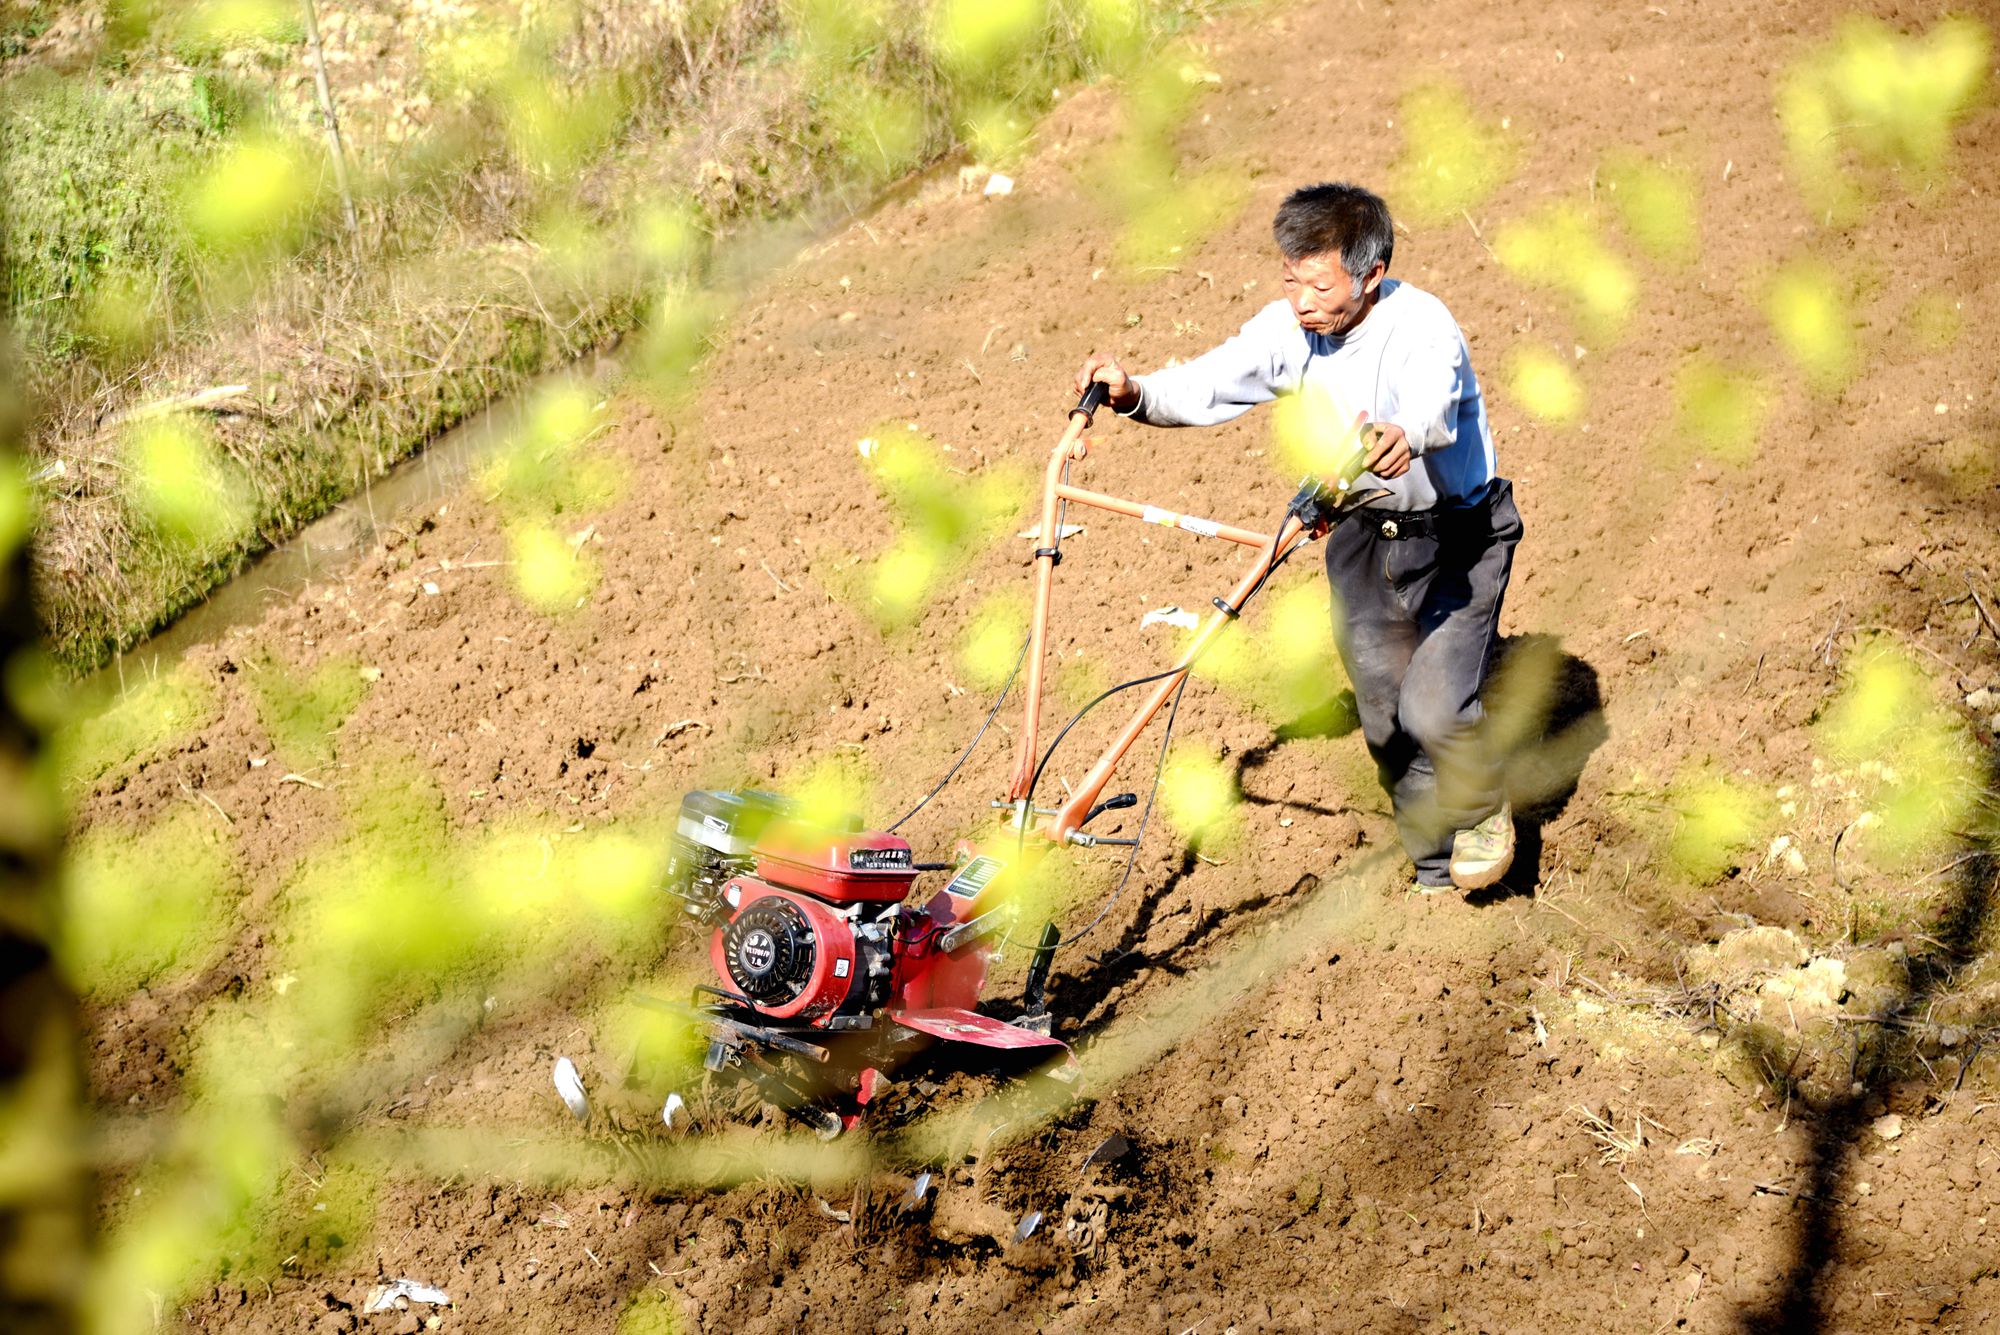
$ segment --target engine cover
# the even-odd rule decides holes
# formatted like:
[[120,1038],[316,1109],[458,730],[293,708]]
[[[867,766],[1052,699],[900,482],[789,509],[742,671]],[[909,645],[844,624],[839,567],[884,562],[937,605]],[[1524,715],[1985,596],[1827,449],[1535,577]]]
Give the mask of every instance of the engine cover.
[[716,971],[766,1016],[814,1022],[834,1012],[855,988],[858,950],[852,925],[820,902],[749,877],[733,879],[725,889],[726,899],[741,906],[711,937],[711,958]]

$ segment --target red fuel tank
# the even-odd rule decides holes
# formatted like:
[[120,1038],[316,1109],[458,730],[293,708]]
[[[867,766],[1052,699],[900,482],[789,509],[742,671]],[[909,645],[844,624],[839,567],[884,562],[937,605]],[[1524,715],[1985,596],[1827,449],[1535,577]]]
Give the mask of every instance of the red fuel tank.
[[910,844],[899,837],[881,832],[840,833],[789,822],[771,826],[755,844],[756,875],[772,884],[805,893],[835,904],[899,902],[908,894],[916,876]]

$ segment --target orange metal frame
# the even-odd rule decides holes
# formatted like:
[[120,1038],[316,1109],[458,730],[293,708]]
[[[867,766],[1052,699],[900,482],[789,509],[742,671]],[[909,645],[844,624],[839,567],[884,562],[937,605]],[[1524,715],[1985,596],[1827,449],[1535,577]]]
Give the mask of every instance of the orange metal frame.
[[1056,558],[1049,554],[1058,544],[1057,518],[1062,502],[1094,508],[1259,549],[1259,556],[1226,600],[1238,612],[1259,583],[1290,550],[1313,536],[1295,515],[1288,515],[1276,534],[1266,534],[1180,514],[1068,485],[1065,479],[1068,464],[1087,458],[1088,444],[1084,436],[1092,414],[1081,406],[1072,411],[1066,432],[1050,456],[1045,479],[1026,685],[1025,716],[1007,797],[1023,827],[1040,816],[1039,832],[1057,844],[1091,842],[1080,834],[1080,824],[1096,804],[1114,769],[1185,679],[1194,662],[1233,617],[1219,608],[1205,621],[1172,672],[1156,683],[1085,777],[1058,809],[1026,809],[1038,759],[1046,636]]

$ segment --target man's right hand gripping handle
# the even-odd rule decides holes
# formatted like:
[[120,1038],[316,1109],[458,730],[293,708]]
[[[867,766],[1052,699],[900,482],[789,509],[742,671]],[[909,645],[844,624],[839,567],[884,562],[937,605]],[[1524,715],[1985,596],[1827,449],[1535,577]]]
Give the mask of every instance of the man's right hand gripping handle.
[[1139,388],[1110,354],[1093,353],[1086,360],[1076,379],[1076,388],[1081,392],[1087,392],[1092,385],[1103,385],[1106,395],[1105,401],[1116,411],[1129,412],[1139,401]]

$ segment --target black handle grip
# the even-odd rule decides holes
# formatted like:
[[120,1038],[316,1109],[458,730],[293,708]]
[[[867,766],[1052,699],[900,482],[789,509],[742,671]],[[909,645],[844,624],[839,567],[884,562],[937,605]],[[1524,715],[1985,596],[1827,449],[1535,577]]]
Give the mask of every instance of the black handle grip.
[[1087,387],[1078,403],[1071,411],[1071,416],[1080,413],[1085,417],[1087,426],[1093,418],[1095,411],[1108,403],[1110,391],[1108,385],[1101,381],[1093,381]]

